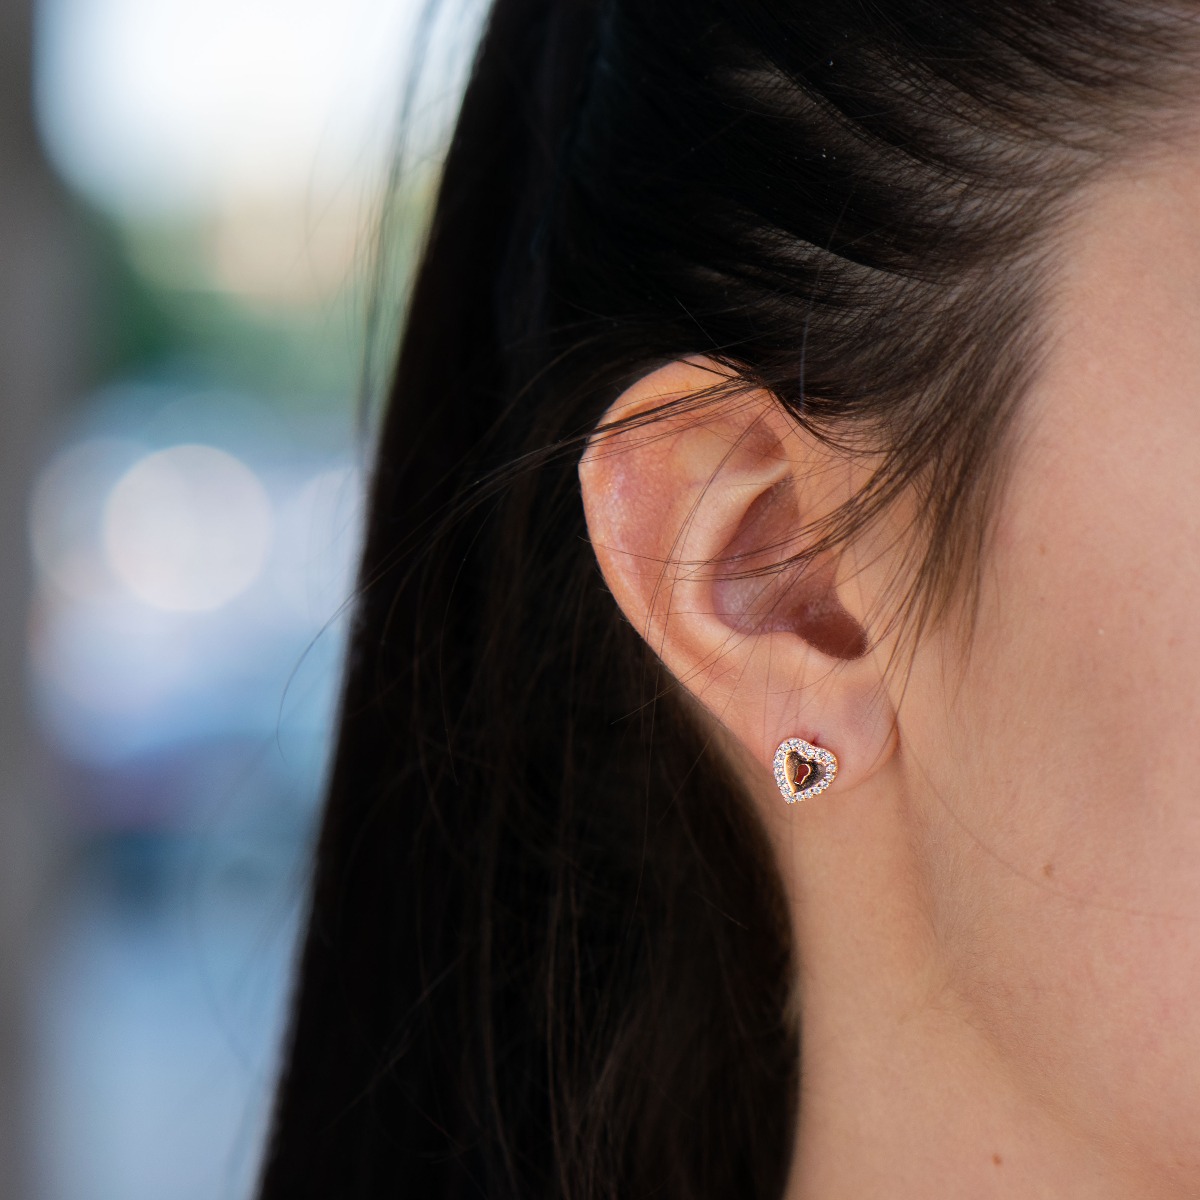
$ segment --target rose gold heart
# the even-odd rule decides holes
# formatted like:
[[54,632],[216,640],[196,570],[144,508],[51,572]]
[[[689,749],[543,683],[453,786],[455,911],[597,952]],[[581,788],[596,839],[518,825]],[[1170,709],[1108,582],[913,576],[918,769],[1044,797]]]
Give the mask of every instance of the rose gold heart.
[[785,758],[785,775],[793,795],[803,789],[806,783],[816,770],[815,764],[803,758],[797,750],[789,750]]
[[774,758],[774,776],[784,798],[788,803],[795,803],[820,794],[830,786],[838,770],[837,758],[829,751],[799,738],[790,738],[779,745]]

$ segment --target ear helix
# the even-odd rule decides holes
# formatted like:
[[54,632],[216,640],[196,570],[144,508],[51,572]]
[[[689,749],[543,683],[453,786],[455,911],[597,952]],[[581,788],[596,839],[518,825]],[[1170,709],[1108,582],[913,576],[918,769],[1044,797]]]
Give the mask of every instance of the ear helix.
[[780,744],[774,756],[774,774],[776,782],[786,802],[795,803],[818,795],[829,787],[836,775],[838,768],[837,759],[832,752],[799,738],[789,738]]

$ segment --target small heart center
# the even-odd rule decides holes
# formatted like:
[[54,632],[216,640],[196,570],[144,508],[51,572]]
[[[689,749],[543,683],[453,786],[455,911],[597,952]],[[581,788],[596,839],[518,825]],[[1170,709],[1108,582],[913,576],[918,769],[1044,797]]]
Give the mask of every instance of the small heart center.
[[787,753],[785,761],[785,773],[787,781],[794,794],[804,789],[814,772],[816,766],[794,750]]

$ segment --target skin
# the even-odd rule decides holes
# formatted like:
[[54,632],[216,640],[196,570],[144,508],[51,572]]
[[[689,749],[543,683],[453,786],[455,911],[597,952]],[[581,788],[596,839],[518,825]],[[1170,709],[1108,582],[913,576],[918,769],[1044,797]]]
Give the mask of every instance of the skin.
[[[735,549],[779,541],[779,530],[844,498],[862,468],[806,441],[767,396],[673,420],[656,434],[595,440],[580,469],[590,534],[612,594],[698,703],[741,771],[776,852],[794,923],[803,1080],[787,1200],[932,1197],[1197,1197],[1200,1188],[1200,160],[1193,150],[1113,174],[1087,194],[1061,238],[1045,365],[1017,420],[1015,447],[985,559],[982,599],[969,653],[954,627],[931,632],[916,648],[909,671],[889,673],[890,636],[851,662],[821,652],[802,603],[769,628],[755,618],[762,592],[699,566]],[[895,569],[894,526],[844,553],[815,583],[780,577],[767,601],[808,589],[817,608],[833,599],[869,631]],[[784,805],[770,775],[775,745],[796,735],[833,749],[841,766],[834,787],[809,803]],[[639,380],[613,407],[623,414],[712,382],[712,364],[689,359]]]

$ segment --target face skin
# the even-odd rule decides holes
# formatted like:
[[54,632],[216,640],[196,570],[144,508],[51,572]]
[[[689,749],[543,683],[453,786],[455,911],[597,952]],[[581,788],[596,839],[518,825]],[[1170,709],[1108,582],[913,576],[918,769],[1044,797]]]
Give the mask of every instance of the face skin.
[[[849,664],[821,658],[801,626],[755,633],[729,615],[745,598],[693,566],[735,545],[766,489],[790,497],[775,519],[818,510],[852,485],[851,475],[790,434],[770,401],[625,446],[623,454],[591,449],[580,470],[591,536],[615,598],[705,710],[741,771],[776,851],[795,925],[803,1077],[788,1200],[957,1197],[1194,1197],[1200,1194],[1200,151],[1129,168],[1092,187],[1060,241],[1060,265],[1048,311],[1051,352],[1016,422],[1016,442],[987,555],[975,638],[965,661],[957,630],[934,631],[918,647],[909,672],[887,673],[888,643]],[[801,805],[784,806],[770,776],[773,747],[790,735],[818,742],[839,754],[839,778],[827,793]],[[859,547],[836,570],[837,600],[866,623],[894,564]],[[629,391],[616,407],[646,405],[705,382],[685,363]]]
[[[943,637],[920,651],[899,716],[903,793],[912,813],[943,1003],[968,1023],[1021,1097],[1103,1161],[1116,1195],[1200,1195],[1200,156],[1180,157],[1106,181],[1086,202],[1063,244],[1061,285],[1049,304],[1053,350],[1019,421],[1019,445],[986,564],[986,584],[974,652],[964,666]],[[942,682],[951,674],[962,680],[952,692]]]

